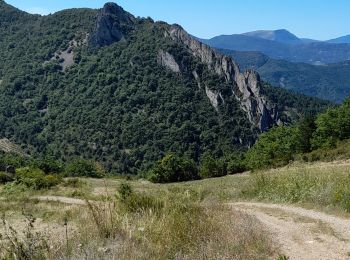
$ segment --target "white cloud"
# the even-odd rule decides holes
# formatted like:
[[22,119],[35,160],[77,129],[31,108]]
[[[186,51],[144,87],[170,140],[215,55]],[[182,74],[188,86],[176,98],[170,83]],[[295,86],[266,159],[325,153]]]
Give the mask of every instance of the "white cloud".
[[31,8],[27,8],[25,11],[29,13],[33,14],[48,15],[50,13],[47,9],[39,7],[29,7]]

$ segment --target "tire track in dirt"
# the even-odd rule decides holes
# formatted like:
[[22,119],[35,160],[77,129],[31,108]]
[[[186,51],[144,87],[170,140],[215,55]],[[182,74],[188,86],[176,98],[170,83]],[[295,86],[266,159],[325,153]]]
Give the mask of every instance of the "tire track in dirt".
[[350,259],[350,219],[346,219],[311,210],[291,206],[259,203],[240,202],[242,203],[231,203],[230,206],[257,218],[271,233],[273,241],[277,244],[284,254],[292,259],[319,260],[335,260]]

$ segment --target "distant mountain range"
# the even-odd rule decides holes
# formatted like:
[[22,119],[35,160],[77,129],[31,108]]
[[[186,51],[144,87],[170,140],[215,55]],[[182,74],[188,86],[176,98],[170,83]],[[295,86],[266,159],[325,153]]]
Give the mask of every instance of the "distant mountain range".
[[289,44],[304,44],[303,40],[299,38],[285,29],[280,29],[282,30],[274,30],[276,31],[270,30],[262,30],[245,33],[242,34],[242,35],[259,38],[272,41]]
[[299,38],[294,34],[285,29],[280,29],[278,30],[261,30],[244,33],[241,35],[244,35],[263,39],[268,40],[289,44],[306,44],[316,42],[321,42],[339,44],[349,44],[350,42],[350,35],[348,35],[329,40],[323,41],[313,39],[303,38]]
[[341,44],[342,43],[350,43],[350,35],[345,35],[347,36],[344,36],[337,38],[327,41],[329,43]]
[[339,103],[343,101],[346,97],[350,96],[350,61],[346,61],[337,63],[320,66],[313,65],[305,63],[295,63],[283,60],[278,60],[270,58],[268,56],[258,52],[245,52],[226,50],[218,50],[226,55],[230,55],[240,66],[241,71],[248,69],[253,69],[258,71],[264,81],[266,81],[275,86],[279,86],[293,91],[320,98],[333,101]]
[[319,65],[324,64],[341,62],[346,60],[350,60],[350,35],[327,41],[319,41],[311,39],[307,39],[299,38],[290,32],[284,29],[279,30],[263,30],[239,34],[217,36],[211,39],[199,39],[210,46],[215,48],[239,51],[257,51],[276,59],[282,59],[293,62],[302,62]]

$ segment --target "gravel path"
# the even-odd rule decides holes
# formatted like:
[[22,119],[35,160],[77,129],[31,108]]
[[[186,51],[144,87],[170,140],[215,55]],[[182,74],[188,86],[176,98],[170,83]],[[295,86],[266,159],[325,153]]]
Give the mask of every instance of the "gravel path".
[[269,230],[275,243],[279,246],[283,253],[291,259],[320,260],[335,260],[350,259],[350,220],[330,215],[323,213],[296,207],[281,205],[258,203],[240,203],[233,203],[229,205],[235,208],[258,218],[263,225]]
[[61,202],[62,203],[74,205],[87,205],[86,201],[81,199],[69,198],[70,197],[52,196],[39,196],[34,198],[37,199],[41,201]]

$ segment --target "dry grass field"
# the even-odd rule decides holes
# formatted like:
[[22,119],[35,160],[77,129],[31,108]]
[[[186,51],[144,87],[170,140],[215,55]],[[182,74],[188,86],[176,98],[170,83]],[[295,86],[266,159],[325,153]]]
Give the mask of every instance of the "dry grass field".
[[[277,210],[267,209],[249,211],[252,206],[233,205],[232,203],[253,201],[301,206],[323,211],[343,217],[348,218],[350,191],[350,161],[339,161],[335,163],[295,164],[279,169],[183,183],[161,185],[142,180],[126,180],[114,178],[98,179],[67,179],[60,185],[49,190],[33,191],[11,183],[0,187],[1,236],[0,255],[5,259],[190,259],[283,259],[282,253],[294,253],[283,250],[283,245],[274,242],[275,232],[265,223],[266,219],[260,214],[275,215],[280,219],[282,213]],[[307,217],[302,215],[296,218],[294,213],[290,218],[296,223],[304,222]],[[329,233],[331,229],[316,224],[312,227]]]

